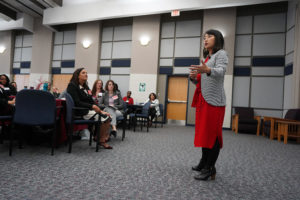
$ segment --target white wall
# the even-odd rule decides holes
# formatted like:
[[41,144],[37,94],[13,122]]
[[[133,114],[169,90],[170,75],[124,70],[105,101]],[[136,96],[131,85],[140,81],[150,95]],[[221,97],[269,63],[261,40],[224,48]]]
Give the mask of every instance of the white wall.
[[[134,99],[135,103],[138,103],[146,101],[149,96],[150,93],[152,92],[156,93],[157,81],[157,75],[155,74],[131,74],[130,77],[129,87],[132,92],[132,96]],[[140,92],[139,89],[139,84],[141,83],[145,83],[146,85],[145,90],[144,92]],[[122,94],[123,96],[125,95],[123,94]]]
[[44,11],[44,24],[51,25],[72,23],[98,20],[134,16],[149,15],[154,14],[165,13],[178,9],[183,11],[190,10],[202,9],[206,9],[237,6],[244,5],[256,4],[272,2],[278,2],[281,0],[263,0],[265,1],[257,0],[220,0],[216,1],[200,0],[141,0],[112,0],[107,0],[89,1],[87,2],[83,1],[80,3],[77,1],[70,0],[66,2],[64,1],[64,5],[61,7],[49,8]]
[[10,30],[19,29],[24,29],[28,31],[33,32],[34,18],[24,13],[19,13],[17,16],[17,20],[12,20],[8,21],[2,20],[4,21],[0,21],[0,31]]

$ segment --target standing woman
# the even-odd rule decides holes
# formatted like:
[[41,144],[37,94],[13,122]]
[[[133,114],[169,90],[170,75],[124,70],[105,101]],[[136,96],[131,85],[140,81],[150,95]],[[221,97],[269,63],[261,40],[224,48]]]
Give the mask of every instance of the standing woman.
[[222,132],[222,127],[224,118],[226,101],[224,86],[224,77],[228,62],[227,52],[224,49],[224,39],[222,34],[216,30],[208,30],[204,36],[204,45],[203,56],[206,61],[201,61],[202,65],[191,65],[190,78],[197,86],[193,97],[192,107],[196,107],[196,113],[195,136],[194,143],[195,147],[202,147],[202,158],[197,166],[192,167],[193,170],[201,172],[193,178],[197,180],[207,180],[210,176],[213,181],[215,179],[216,171],[215,165],[220,151],[223,145]]

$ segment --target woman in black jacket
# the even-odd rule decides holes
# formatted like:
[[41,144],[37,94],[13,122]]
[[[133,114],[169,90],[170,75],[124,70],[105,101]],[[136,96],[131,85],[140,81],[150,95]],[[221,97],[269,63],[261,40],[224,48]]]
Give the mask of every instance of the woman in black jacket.
[[0,83],[3,87],[4,91],[8,97],[9,96],[14,95],[12,90],[12,86],[10,85],[10,81],[9,77],[5,74],[1,74],[0,77]]
[[[88,110],[77,110],[76,114],[74,115],[81,116],[85,119],[89,119],[93,117],[96,113],[100,113],[104,115],[110,116],[109,113],[102,111],[94,102],[92,98],[92,94],[87,84],[87,71],[83,68],[79,68],[74,72],[69,84],[68,83],[67,92],[72,96],[75,106],[78,107],[88,108]],[[113,148],[106,143],[109,137],[108,131],[110,124],[109,120],[101,124],[100,133],[100,145],[104,147],[106,149],[111,149]]]
[[9,100],[9,98],[6,92],[5,91],[4,87],[1,83],[0,86],[0,115],[9,115],[13,114],[15,101],[15,98],[11,100]]

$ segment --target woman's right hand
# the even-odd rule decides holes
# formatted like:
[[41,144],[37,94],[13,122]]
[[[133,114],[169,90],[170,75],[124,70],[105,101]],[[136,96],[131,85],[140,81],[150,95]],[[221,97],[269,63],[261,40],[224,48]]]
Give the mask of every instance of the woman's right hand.
[[15,98],[12,100],[8,101],[8,104],[11,105],[15,105]]
[[100,108],[96,105],[93,105],[92,108],[96,113],[101,113],[102,112]]
[[109,113],[104,111],[101,111],[101,114],[106,115],[110,117],[111,117]]
[[189,77],[194,80],[197,78],[197,71],[195,70],[191,70],[189,74]]

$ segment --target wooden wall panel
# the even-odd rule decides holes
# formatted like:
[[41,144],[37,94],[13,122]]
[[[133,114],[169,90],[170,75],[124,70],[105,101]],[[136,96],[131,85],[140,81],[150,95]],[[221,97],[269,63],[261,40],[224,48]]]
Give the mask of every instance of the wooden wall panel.
[[67,87],[69,83],[72,76],[71,74],[56,74],[58,75],[53,75],[52,80],[52,87],[56,87],[58,88],[60,93],[64,91]]
[[30,75],[14,75],[14,81],[16,82],[17,86],[17,90],[19,91],[25,88],[23,87],[26,86],[27,86],[29,90],[30,85],[29,87],[29,81]]

